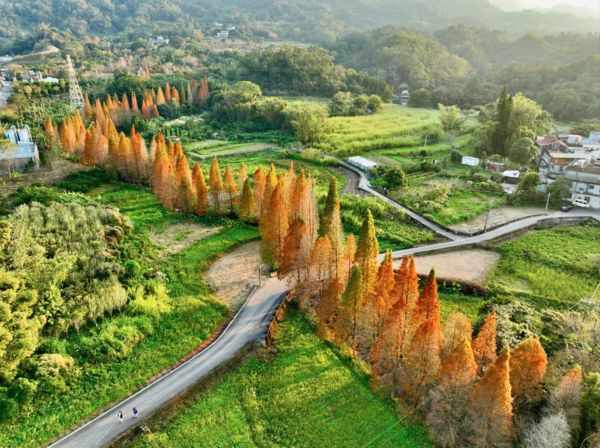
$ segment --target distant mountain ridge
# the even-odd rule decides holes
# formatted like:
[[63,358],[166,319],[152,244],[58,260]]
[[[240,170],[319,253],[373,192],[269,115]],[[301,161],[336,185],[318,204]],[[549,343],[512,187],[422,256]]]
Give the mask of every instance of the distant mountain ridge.
[[533,11],[505,12],[485,0],[87,0],[83,3],[79,0],[0,0],[0,52],[4,43],[16,38],[22,38],[42,24],[48,24],[61,30],[79,34],[107,35],[126,32],[166,33],[192,29],[207,29],[214,21],[231,23],[272,37],[309,42],[330,41],[348,32],[366,30],[390,24],[430,31],[458,24],[504,30],[514,35],[532,32],[543,34],[563,32],[599,32],[599,25],[593,17],[583,18],[570,14],[552,12],[544,13]]

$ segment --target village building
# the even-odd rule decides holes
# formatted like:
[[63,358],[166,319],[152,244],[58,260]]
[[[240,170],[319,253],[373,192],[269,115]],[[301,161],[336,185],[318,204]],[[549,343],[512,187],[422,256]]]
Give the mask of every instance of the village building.
[[362,171],[367,172],[371,169],[375,168],[379,165],[377,163],[366,158],[359,156],[354,156],[347,159],[348,163]]
[[589,160],[592,158],[592,154],[584,151],[572,152],[563,152],[547,151],[545,150],[541,152],[538,165],[541,176],[547,179],[555,179],[564,175],[565,169],[572,163],[579,160]]
[[552,136],[548,136],[546,137],[540,137],[536,138],[535,144],[536,144],[541,152],[552,152],[567,151],[569,147],[565,142],[561,141],[558,137]]
[[584,137],[579,135],[573,134],[560,134],[556,137],[568,146],[571,147],[581,147],[583,144]]
[[589,204],[590,208],[600,209],[600,158],[588,160],[578,160],[569,165],[565,170],[565,178],[571,182],[571,202],[577,201]]
[[169,44],[170,40],[169,38],[165,38],[162,36],[158,36],[155,38],[152,37],[148,39],[148,43],[150,46],[157,47],[164,46]]
[[38,147],[32,139],[29,126],[17,130],[14,126],[4,132],[4,138],[13,144],[8,148],[4,148],[0,149],[0,172],[5,173],[9,173],[13,171],[22,171],[28,167],[39,168],[40,163]]

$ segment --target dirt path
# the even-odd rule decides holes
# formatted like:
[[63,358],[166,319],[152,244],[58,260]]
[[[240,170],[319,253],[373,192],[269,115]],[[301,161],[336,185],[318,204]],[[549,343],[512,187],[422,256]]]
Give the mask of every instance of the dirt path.
[[160,247],[159,252],[159,256],[163,257],[180,251],[195,242],[220,232],[223,227],[208,227],[202,226],[196,223],[191,222],[172,225],[161,231],[152,231],[150,236],[154,243]]
[[357,175],[351,171],[341,168],[334,168],[334,171],[343,176],[345,180],[345,184],[341,194],[356,195],[364,195],[364,193],[358,188],[360,179],[358,175]]
[[[543,215],[545,211],[543,208],[529,207],[511,207],[505,206],[490,210],[487,226],[488,229],[530,216]],[[486,212],[470,220],[449,226],[452,230],[470,233],[475,232],[482,231],[485,225],[487,214]]]
[[[436,272],[438,278],[445,280],[465,282],[483,286],[488,274],[496,265],[500,258],[500,254],[490,251],[478,249],[467,249],[452,252],[442,253],[415,257],[417,271],[419,275],[427,275],[432,268],[435,268]],[[396,265],[399,265],[400,260],[396,260]]]
[[205,278],[207,282],[214,290],[217,297],[231,308],[238,309],[248,296],[253,287],[258,285],[258,269],[260,265],[260,257],[259,253],[260,243],[257,241],[252,241],[237,248],[233,251],[223,256],[213,263],[206,273]]

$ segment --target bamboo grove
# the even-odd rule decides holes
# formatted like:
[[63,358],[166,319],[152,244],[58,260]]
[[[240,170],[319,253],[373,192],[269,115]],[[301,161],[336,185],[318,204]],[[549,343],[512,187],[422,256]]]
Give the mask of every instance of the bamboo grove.
[[372,388],[394,398],[405,412],[421,414],[438,446],[508,447],[522,437],[525,430],[536,426],[541,407],[544,415],[566,415],[566,433],[575,434],[579,426],[577,414],[583,376],[578,366],[567,373],[557,388],[545,399],[543,393],[543,383],[548,363],[545,351],[537,338],[529,337],[514,348],[504,347],[499,351],[496,345],[496,312],[491,311],[476,335],[467,316],[457,312],[451,314],[442,325],[436,275],[432,269],[420,290],[414,259],[406,256],[396,269],[390,251],[379,261],[379,249],[372,216],[368,211],[356,242],[352,233],[345,239],[341,221],[336,179],[332,179],[322,214],[318,221],[313,184],[302,175],[296,180],[291,169],[289,175],[269,171],[264,182],[259,171],[257,178],[262,202],[260,223],[264,262],[278,267],[278,276],[292,279],[296,299],[302,309],[315,319],[319,336],[348,350],[356,359],[370,366]]

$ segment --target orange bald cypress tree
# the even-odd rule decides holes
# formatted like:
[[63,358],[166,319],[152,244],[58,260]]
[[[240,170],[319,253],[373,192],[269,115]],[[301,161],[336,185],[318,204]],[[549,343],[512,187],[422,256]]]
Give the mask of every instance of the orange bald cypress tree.
[[304,287],[308,269],[311,249],[311,242],[308,233],[307,226],[301,218],[297,218],[290,226],[284,241],[278,264],[278,277],[283,278],[289,274],[295,277],[297,288]]
[[250,179],[246,177],[242,190],[242,194],[240,204],[240,211],[239,213],[241,220],[250,223],[256,223],[257,219],[257,208],[255,199],[254,192],[250,183]]
[[403,400],[414,405],[420,404],[424,397],[425,388],[434,382],[437,378],[441,363],[441,354],[443,346],[443,335],[439,318],[431,317],[421,323],[412,337],[400,381]]
[[253,174],[254,184],[254,188],[255,200],[256,204],[259,214],[262,209],[264,193],[265,185],[265,178],[264,173],[260,165]]
[[131,97],[131,109],[132,113],[136,116],[140,116],[140,111],[138,102],[137,97],[135,92],[132,92]]
[[61,125],[60,136],[61,145],[64,153],[68,154],[72,154],[75,150],[75,140],[76,142],[75,132],[69,119],[64,119]]
[[344,246],[343,248],[344,231],[341,219],[340,203],[338,202],[334,205],[329,222],[327,237],[329,237],[332,247],[334,259],[334,276],[338,279],[343,280],[347,277],[344,273]]
[[218,162],[217,158],[214,158],[211,164],[209,175],[209,179],[210,193],[213,199],[213,205],[216,213],[220,213],[221,209],[220,198],[221,194],[223,191],[223,183],[221,173]]
[[370,360],[371,362],[371,385],[372,389],[381,388],[391,393],[395,392],[403,359],[403,351],[406,321],[405,318],[406,314],[405,310],[406,304],[403,299],[399,299],[391,308],[385,317],[381,331],[373,347]]
[[438,294],[437,281],[435,272],[432,268],[425,283],[412,313],[408,330],[408,342],[412,341],[413,336],[421,325],[428,320],[433,319],[438,322],[440,322],[441,318]]
[[284,202],[279,186],[276,186],[271,197],[269,209],[269,213],[263,218],[263,223],[261,229],[262,236],[261,255],[264,262],[267,266],[276,267],[281,254],[281,252],[288,229],[288,215],[286,205]]
[[512,447],[512,405],[510,375],[510,350],[506,347],[486,371],[483,377],[476,386],[471,399],[471,403],[467,415],[467,427],[470,433],[468,439],[470,446],[479,447]]
[[277,177],[276,171],[274,166],[272,164],[265,177],[264,186],[262,189],[262,197],[260,214],[261,222],[266,215],[270,212],[271,199],[278,182]]
[[378,336],[380,332],[387,312],[391,301],[391,294],[394,284],[394,275],[392,254],[389,250],[379,267],[374,285],[372,289],[365,297],[365,301],[358,319],[358,353],[363,359],[367,359]]
[[94,132],[88,131],[86,134],[85,146],[83,158],[82,163],[87,166],[95,166],[95,145],[96,145]]
[[205,178],[200,165],[196,163],[193,170],[192,174],[193,188],[196,194],[195,207],[195,213],[200,216],[205,215],[208,211],[209,207],[208,198],[208,188],[206,183]]
[[171,177],[171,170],[169,158],[164,143],[158,144],[152,172],[152,184],[153,190],[160,202],[168,208],[172,208],[173,204],[172,192],[170,187]]
[[488,315],[472,344],[476,361],[479,367],[479,373],[482,373],[496,358],[496,313],[493,309]]
[[244,162],[241,162],[238,173],[238,187],[239,191],[243,191],[244,184],[248,177],[247,166]]
[[309,262],[310,283],[316,286],[312,288],[317,290],[319,300],[321,300],[325,291],[325,289],[330,282],[330,278],[334,277],[333,273],[334,269],[333,265],[334,261],[333,249],[329,237],[325,236],[317,239],[312,249]]
[[230,206],[230,212],[233,216],[234,208],[234,200],[237,193],[237,187],[231,166],[227,166],[225,170],[224,177],[224,191],[228,194]]
[[394,288],[392,292],[393,300],[395,302],[401,298],[405,301],[407,305],[406,309],[407,313],[407,323],[410,323],[410,318],[418,300],[419,296],[419,281],[414,260],[410,255],[403,258],[400,266],[396,273],[394,280]]
[[455,348],[463,339],[467,339],[471,344],[472,334],[472,327],[469,318],[459,312],[454,312],[447,317],[444,329],[444,342],[445,340],[444,356],[446,356],[452,352]]
[[187,159],[184,155],[180,155],[177,161],[175,171],[175,176],[177,188],[176,199],[176,207],[182,211],[192,213],[195,209],[195,196],[192,184],[192,177]]
[[328,340],[332,340],[333,336],[340,298],[343,291],[343,286],[338,280],[332,279],[325,287],[317,308],[317,334],[322,338]]
[[58,136],[55,130],[55,125],[49,115],[46,120],[44,125],[45,139],[45,143],[47,148],[51,148],[58,143]]
[[461,446],[461,440],[467,429],[464,425],[464,421],[472,393],[473,385],[477,375],[477,365],[475,361],[470,342],[467,338],[462,338],[442,363],[440,368],[438,384],[432,389],[429,395],[430,406],[427,415],[427,423],[433,437],[439,446]]
[[199,93],[199,100],[201,104],[205,104],[209,97],[209,92],[208,77],[207,79],[206,77],[202,79],[200,88]]
[[88,96],[87,93],[84,98],[84,115],[85,119],[89,122],[94,120],[95,118],[94,112]]
[[165,94],[164,93],[162,89],[163,88],[159,86],[157,92],[156,98],[156,102],[155,102],[157,106],[164,105],[166,102]]
[[510,362],[510,374],[511,388],[513,396],[513,407],[518,408],[536,403],[541,399],[541,389],[548,363],[548,358],[541,344],[538,339],[533,336],[522,341],[512,352]]
[[166,82],[164,90],[164,97],[166,102],[169,103],[171,102],[172,98],[172,90],[169,82]]

